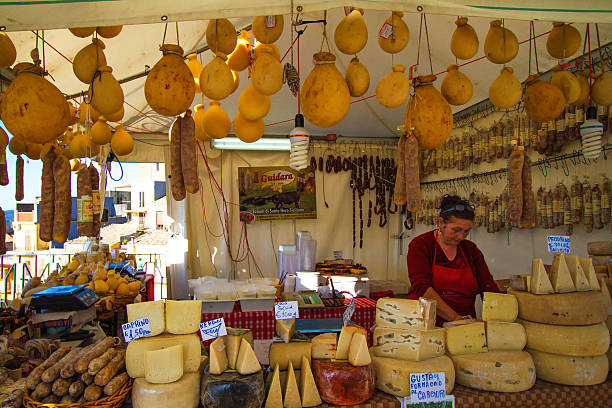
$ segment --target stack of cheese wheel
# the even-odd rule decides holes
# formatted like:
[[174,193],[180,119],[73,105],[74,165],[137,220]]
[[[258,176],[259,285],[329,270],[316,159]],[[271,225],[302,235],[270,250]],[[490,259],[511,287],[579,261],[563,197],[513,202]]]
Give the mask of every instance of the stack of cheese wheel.
[[280,340],[271,344],[269,356],[270,368],[274,370],[269,374],[266,382],[268,385],[265,408],[287,408],[314,407],[322,403],[310,365],[311,357],[311,343],[305,336],[301,342],[300,334],[296,336],[295,319],[276,320],[276,330]]
[[[595,242],[589,242],[587,245],[587,250],[591,258],[595,273],[602,291],[608,290],[609,294],[612,290],[612,262],[612,241],[599,241]],[[612,302],[609,301],[609,296],[605,298],[608,300],[608,315],[606,320],[606,324],[608,328],[612,343]],[[609,369],[612,371],[612,348],[608,348]],[[584,262],[589,263],[585,259]]]
[[196,408],[199,403],[200,369],[202,362],[200,337],[196,334],[201,318],[201,301],[180,301],[166,300],[127,304],[128,322],[147,317],[152,333],[146,337],[134,340],[129,343],[126,353],[126,369],[129,376],[135,379],[132,394],[132,401],[134,408],[158,408],[173,406],[184,408]]
[[517,297],[519,308],[519,317],[527,336],[527,350],[532,356],[535,364],[537,377],[550,382],[568,385],[594,385],[604,382],[608,375],[608,360],[606,353],[609,347],[610,337],[605,322],[609,312],[610,296],[604,284],[600,289],[590,258],[580,259],[576,256],[566,256],[556,253],[548,275],[541,259],[533,259],[532,264],[532,274],[525,282],[527,291],[509,290]]
[[500,392],[519,392],[527,390],[535,384],[536,372],[532,358],[527,352],[523,351],[526,343],[525,331],[521,325],[515,322],[518,314],[518,305],[517,300],[513,295],[497,293],[484,292],[482,322],[473,320],[454,322],[445,325],[447,331],[446,336],[447,351],[451,356],[455,367],[457,383],[469,387],[482,390]]
[[395,298],[382,298],[377,301],[376,312],[376,326],[373,336],[373,346],[370,351],[376,370],[376,388],[393,395],[401,397],[410,396],[410,373],[420,373],[445,372],[446,392],[451,394],[455,383],[455,370],[451,359],[445,355],[445,329],[435,327],[436,317],[436,302],[428,299],[422,298],[415,300]]

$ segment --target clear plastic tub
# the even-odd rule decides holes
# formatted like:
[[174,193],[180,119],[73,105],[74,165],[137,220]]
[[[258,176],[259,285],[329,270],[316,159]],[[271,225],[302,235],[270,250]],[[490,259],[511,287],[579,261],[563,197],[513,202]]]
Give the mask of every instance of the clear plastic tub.
[[236,297],[235,289],[233,286],[229,285],[221,285],[223,286],[218,286],[216,287],[217,293],[217,299],[220,300],[234,300]]
[[273,286],[258,286],[257,289],[257,297],[260,298],[275,298],[276,296],[276,288]]
[[255,286],[253,285],[240,285],[236,287],[236,297],[239,299],[249,299],[256,298],[257,296],[257,290]]
[[200,285],[194,289],[195,299],[200,300],[216,300],[217,298],[217,292],[212,287],[205,285]]

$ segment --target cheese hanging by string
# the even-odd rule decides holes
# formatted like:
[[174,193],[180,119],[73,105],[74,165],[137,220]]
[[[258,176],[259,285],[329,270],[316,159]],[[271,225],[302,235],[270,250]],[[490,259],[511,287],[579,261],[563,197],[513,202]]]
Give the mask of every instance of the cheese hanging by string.
[[93,38],[91,43],[80,50],[75,56],[72,63],[73,72],[78,79],[82,82],[88,84],[91,82],[98,68],[107,65],[106,58],[103,51],[105,47],[104,43],[97,38]]
[[122,108],[124,101],[124,94],[121,86],[112,73],[113,69],[109,66],[99,67],[90,85],[88,96],[91,101],[92,106],[101,114],[112,114],[118,111]]
[[368,32],[366,23],[364,17],[363,19],[364,9],[354,9],[339,22],[335,29],[334,35],[334,39],[336,46],[340,52],[350,55],[354,55],[361,51],[366,45],[368,37]]
[[553,57],[559,59],[569,58],[578,51],[581,44],[581,36],[578,30],[572,25],[561,22],[553,22],[553,27],[548,36],[546,46],[548,53]]
[[370,76],[368,71],[364,64],[361,63],[357,57],[353,57],[346,70],[345,78],[349,89],[350,95],[353,97],[360,97],[368,90],[370,83]]
[[564,94],[558,87],[548,82],[539,79],[539,74],[529,75],[526,81],[527,85],[524,97],[525,110],[529,118],[536,122],[547,122],[553,120],[559,116],[563,110],[566,103]]
[[209,21],[206,30],[206,42],[210,50],[214,53],[220,52],[226,55],[231,54],[237,43],[237,32],[230,20],[223,18],[221,19],[213,19]]
[[508,29],[502,26],[502,20],[493,20],[490,24],[490,28],[485,39],[484,48],[486,57],[492,62],[498,64],[506,64],[515,58],[518,52],[519,46],[518,40],[514,33]]
[[451,39],[451,52],[459,59],[467,60],[473,57],[477,53],[479,46],[479,42],[478,37],[473,27],[468,22],[468,18],[463,17],[456,19],[455,23],[457,27],[454,32]]
[[277,41],[282,34],[284,27],[284,19],[283,15],[274,15],[270,16],[257,16],[253,18],[252,25],[252,31],[255,38],[258,42],[265,44],[271,44]]
[[459,69],[458,65],[454,64],[448,67],[448,72],[442,81],[441,92],[448,102],[453,105],[462,105],[468,102],[471,98],[473,94],[473,85],[469,78],[463,73]]
[[203,94],[207,97],[213,100],[222,100],[229,96],[234,90],[235,81],[231,70],[225,62],[226,58],[225,54],[219,52],[214,59],[205,65],[200,75],[199,84]]
[[388,53],[393,54],[399,53],[401,51],[406,47],[410,37],[410,32],[408,27],[402,18],[404,14],[400,11],[393,11],[390,17],[387,18],[379,30],[378,35],[378,43],[382,50]]
[[581,97],[581,93],[582,89],[578,79],[574,74],[568,71],[564,71],[558,64],[557,66],[553,67],[553,73],[551,79],[551,84],[558,87],[563,93],[565,97],[567,104],[574,104]]

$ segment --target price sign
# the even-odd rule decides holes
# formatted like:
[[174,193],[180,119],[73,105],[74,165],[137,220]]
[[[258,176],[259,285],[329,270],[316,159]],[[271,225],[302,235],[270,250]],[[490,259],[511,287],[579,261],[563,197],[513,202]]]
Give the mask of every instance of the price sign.
[[220,318],[202,323],[200,323],[200,331],[203,341],[215,339],[215,338],[227,335],[226,327],[223,318]]
[[265,18],[266,28],[272,28],[276,27],[276,16],[266,16]]
[[343,325],[346,326],[350,321],[354,312],[355,307],[354,302],[354,298],[352,298],[343,315]]
[[445,376],[445,372],[437,372],[435,373],[414,373],[410,374],[410,387],[411,403],[423,403],[440,402],[446,400]]
[[570,254],[570,236],[547,236],[548,251],[552,253],[565,253]]
[[295,319],[299,318],[298,303],[297,301],[290,301],[286,302],[279,302],[275,303],[275,320],[290,319],[295,318]]
[[122,325],[122,329],[125,341],[129,343],[133,340],[152,334],[148,317],[144,317]]
[[394,27],[390,24],[386,22],[385,22],[379,31],[379,36],[382,38],[387,39],[392,36],[394,35]]

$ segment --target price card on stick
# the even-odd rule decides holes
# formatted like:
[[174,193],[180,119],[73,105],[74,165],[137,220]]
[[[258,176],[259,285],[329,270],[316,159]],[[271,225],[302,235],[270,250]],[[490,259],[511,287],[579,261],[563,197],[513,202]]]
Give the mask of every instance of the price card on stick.
[[122,329],[125,341],[129,343],[133,340],[152,334],[148,317],[144,317],[122,325]]
[[343,315],[343,326],[347,326],[351,319],[355,309],[354,300],[354,298],[352,298]]
[[275,314],[275,320],[290,319],[295,319],[299,318],[299,314],[298,303],[297,301],[289,301],[285,302],[277,302],[274,304]]
[[570,254],[570,236],[547,236],[548,251],[552,253],[565,253]]
[[200,323],[200,331],[203,341],[215,339],[215,338],[227,335],[226,327],[223,318],[220,318],[202,323]]

